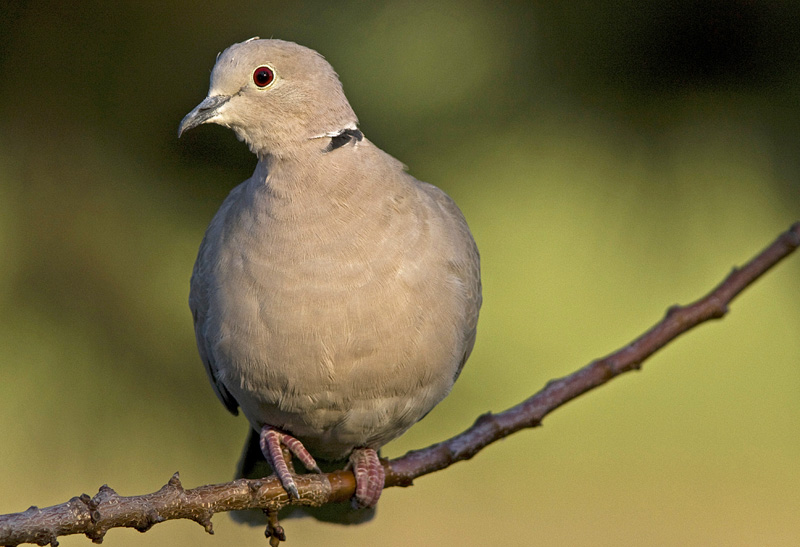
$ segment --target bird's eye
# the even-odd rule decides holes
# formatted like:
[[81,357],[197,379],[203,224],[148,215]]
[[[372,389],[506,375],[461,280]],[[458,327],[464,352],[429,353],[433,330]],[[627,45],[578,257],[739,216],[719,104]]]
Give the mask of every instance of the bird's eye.
[[274,80],[275,76],[273,71],[270,67],[266,66],[261,66],[256,69],[253,74],[253,79],[256,86],[263,88],[269,86]]

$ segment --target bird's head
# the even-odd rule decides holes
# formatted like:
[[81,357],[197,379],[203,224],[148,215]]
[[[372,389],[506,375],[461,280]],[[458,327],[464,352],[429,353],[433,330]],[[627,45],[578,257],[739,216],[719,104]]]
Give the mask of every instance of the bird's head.
[[301,147],[311,139],[336,135],[347,129],[356,129],[357,119],[344,94],[338,76],[328,62],[315,51],[291,42],[253,38],[244,42],[232,45],[220,54],[212,71],[208,96],[184,117],[179,126],[179,136],[186,131],[201,124],[211,122],[230,128],[260,157],[283,154]]

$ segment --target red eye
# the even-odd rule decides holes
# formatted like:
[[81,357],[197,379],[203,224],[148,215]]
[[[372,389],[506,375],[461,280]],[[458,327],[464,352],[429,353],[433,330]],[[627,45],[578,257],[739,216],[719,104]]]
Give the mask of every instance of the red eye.
[[274,73],[272,69],[266,66],[261,66],[254,71],[253,76],[254,83],[259,87],[265,87],[272,83],[274,79]]

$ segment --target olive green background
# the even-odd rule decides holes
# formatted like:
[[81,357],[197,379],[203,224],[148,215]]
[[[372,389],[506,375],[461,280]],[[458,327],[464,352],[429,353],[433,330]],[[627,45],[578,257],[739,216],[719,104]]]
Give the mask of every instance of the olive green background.
[[[411,167],[411,174],[444,188],[462,207],[481,250],[485,297],[475,352],[450,396],[421,423],[383,451],[393,457],[457,434],[487,410],[501,411],[569,372],[625,344],[660,318],[668,306],[698,298],[800,217],[800,7],[796,2],[620,1],[606,2],[175,2],[10,2],[0,9],[0,513],[56,504],[106,483],[125,496],[155,491],[178,469],[187,487],[230,480],[248,425],[229,415],[212,394],[196,352],[187,300],[190,271],[205,227],[228,191],[251,173],[256,161],[229,130],[206,125],[177,140],[177,123],[203,98],[217,51],[255,35],[294,40],[322,52],[338,71],[366,136]],[[290,545],[796,545],[800,538],[800,257],[795,255],[742,295],[724,320],[702,326],[655,355],[640,373],[626,375],[558,410],[537,430],[522,432],[491,446],[470,461],[384,493],[375,521],[352,529],[306,521],[285,521]],[[110,530],[104,545],[266,545],[261,530],[238,525],[218,514],[213,537],[191,521],[162,523],[143,536],[132,530]],[[61,545],[89,545],[85,537],[66,537]]]

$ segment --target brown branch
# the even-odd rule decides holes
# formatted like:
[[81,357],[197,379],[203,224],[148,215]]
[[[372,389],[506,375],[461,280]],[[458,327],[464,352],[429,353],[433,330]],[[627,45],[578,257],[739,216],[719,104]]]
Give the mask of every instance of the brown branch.
[[[203,486],[189,490],[183,489],[177,473],[158,492],[124,498],[105,485],[92,499],[85,494],[58,505],[42,509],[32,507],[21,513],[0,515],[0,544],[8,546],[28,543],[58,545],[57,536],[83,533],[94,542],[100,542],[108,530],[115,527],[131,527],[143,532],[156,523],[181,518],[194,520],[212,534],[211,516],[217,512],[259,508],[268,512],[270,522],[267,531],[274,546],[285,537],[275,515],[278,509],[290,504],[317,506],[328,503],[347,502],[354,493],[354,477],[348,470],[331,473],[296,477],[300,500],[291,501],[276,479],[238,480],[223,484]],[[768,247],[740,269],[735,269],[709,294],[689,305],[671,307],[661,321],[631,343],[604,358],[594,361],[568,376],[551,381],[539,392],[521,403],[499,414],[488,413],[479,417],[473,426],[453,438],[384,463],[387,472],[386,486],[409,486],[415,478],[447,467],[459,461],[469,459],[486,446],[521,429],[538,426],[546,415],[567,402],[623,373],[640,367],[643,361],[680,335],[708,320],[721,318],[727,313],[729,303],[748,286],[800,246],[800,221],[782,234]]]

